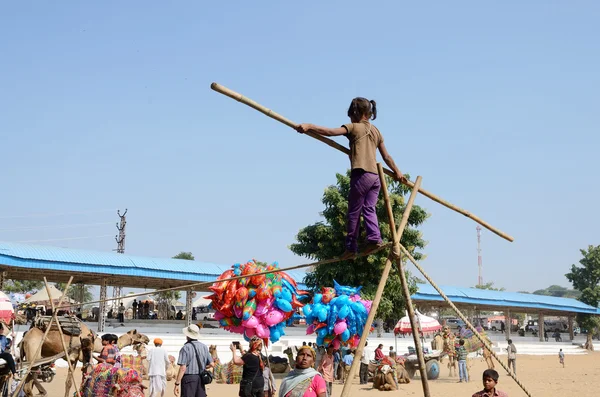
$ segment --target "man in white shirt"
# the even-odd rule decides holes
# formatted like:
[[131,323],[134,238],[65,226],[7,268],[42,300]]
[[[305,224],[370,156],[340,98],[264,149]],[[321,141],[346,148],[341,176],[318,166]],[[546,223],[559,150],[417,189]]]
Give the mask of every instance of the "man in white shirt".
[[160,396],[163,397],[167,386],[166,371],[170,363],[167,352],[162,346],[163,342],[159,337],[153,340],[155,346],[148,354],[147,359],[149,362],[149,372],[148,372],[150,380],[149,393],[150,397],[156,397]]
[[372,361],[374,357],[374,353],[367,347],[368,343],[367,341],[363,350],[363,354],[361,360],[359,379],[360,379],[360,384],[368,384],[368,368],[370,361]]

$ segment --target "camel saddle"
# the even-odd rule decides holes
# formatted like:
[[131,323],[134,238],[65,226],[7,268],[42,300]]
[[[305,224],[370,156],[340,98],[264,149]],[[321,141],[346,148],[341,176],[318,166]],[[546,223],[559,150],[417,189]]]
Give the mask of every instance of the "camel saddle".
[[[62,317],[57,317],[64,335],[73,336],[81,336],[81,324],[79,320],[75,317],[71,316],[66,316]],[[38,316],[34,319],[33,326],[45,332],[49,325],[52,319],[52,316]],[[57,323],[52,323],[51,331],[58,331]]]

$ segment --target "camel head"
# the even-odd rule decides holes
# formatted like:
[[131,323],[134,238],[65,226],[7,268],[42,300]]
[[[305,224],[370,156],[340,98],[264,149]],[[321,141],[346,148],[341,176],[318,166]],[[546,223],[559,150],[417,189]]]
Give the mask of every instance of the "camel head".
[[144,344],[149,344],[149,338],[144,334],[138,333],[136,329],[134,329],[129,331],[125,334],[121,335],[118,340],[118,348],[121,349],[127,346],[143,343]]
[[211,356],[213,359],[218,358],[217,349],[216,345],[210,345],[209,348],[209,352],[211,355]]

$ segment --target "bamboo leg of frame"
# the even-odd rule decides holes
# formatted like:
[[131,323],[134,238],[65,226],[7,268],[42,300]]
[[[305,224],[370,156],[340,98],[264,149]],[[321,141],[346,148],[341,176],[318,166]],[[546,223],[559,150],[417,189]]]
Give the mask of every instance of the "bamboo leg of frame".
[[[415,314],[405,273],[402,264],[401,258],[399,257],[395,260],[400,278],[404,300],[405,300],[415,344],[415,348],[419,364],[419,369],[422,385],[424,397],[430,397],[430,393],[426,370],[423,350],[419,338],[419,332],[417,324],[415,322]],[[389,199],[385,177],[382,166],[378,162],[378,170],[380,178],[382,182],[382,189],[384,193],[384,198],[389,219],[390,227],[390,231],[392,235],[392,239],[395,243],[397,239],[392,207]],[[399,245],[394,245],[394,252],[399,254]]]
[[[348,397],[350,394],[352,382],[360,363],[360,359],[366,343],[369,332],[378,308],[393,261],[396,253],[390,253],[386,261],[378,287],[360,339],[359,345],[356,350],[355,357],[351,366],[348,378],[346,380],[340,397]],[[421,177],[417,177],[415,187],[412,191],[396,234],[396,240],[394,240],[394,245],[398,244],[401,237],[408,222],[408,217],[410,213],[421,182]]]
[[[63,333],[62,328],[58,319],[57,312],[59,307],[55,307],[54,302],[50,299],[51,306],[53,314],[53,317],[57,325],[60,336],[61,343],[63,347],[64,352],[66,356],[65,358],[68,364],[69,374],[71,378],[76,391],[76,395],[80,397],[80,389],[78,388],[75,376],[75,370],[69,358],[69,351],[65,342]],[[50,290],[48,282],[45,276],[44,281],[47,292],[50,298]],[[70,391],[70,387],[67,391],[67,387],[65,387],[65,396],[67,396]],[[67,291],[65,289],[65,294]]]
[[[17,397],[21,391],[23,387],[25,382],[36,362],[41,354],[42,349],[43,345],[46,340],[47,336],[56,317],[55,313],[53,311],[53,316],[50,321],[46,330],[32,358],[28,358],[28,365],[27,370],[21,381],[19,385],[11,397]],[[73,279],[71,276],[64,291],[58,302],[58,307],[60,307],[63,301],[66,296],[66,293],[70,286]],[[50,295],[49,297],[50,301],[51,299]]]
[[[211,85],[211,89],[246,105],[292,128],[296,128],[297,124],[294,122],[266,107],[232,90],[217,83],[213,82]],[[515,240],[513,237],[499,230],[470,212],[459,207],[423,189],[419,188],[420,193],[434,201],[471,219],[501,237],[511,242]],[[308,131],[307,135],[324,143],[346,154],[350,154],[349,149],[330,139]],[[385,173],[395,179],[395,174],[388,169],[384,169]],[[414,184],[409,181],[400,181],[409,187],[414,188]]]
[[520,388],[530,397],[532,397],[531,393],[524,386],[517,377],[515,373],[508,368],[507,364],[504,363],[493,350],[484,337],[482,337],[476,329],[462,313],[429,276],[425,271],[406,249],[400,244],[400,248],[403,254],[410,260],[426,279],[455,312],[457,315],[473,333],[479,340],[489,351],[499,363],[515,381]]

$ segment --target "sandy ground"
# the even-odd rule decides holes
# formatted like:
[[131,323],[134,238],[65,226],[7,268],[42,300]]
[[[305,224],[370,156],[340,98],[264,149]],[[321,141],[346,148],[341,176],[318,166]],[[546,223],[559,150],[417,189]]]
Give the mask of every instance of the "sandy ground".
[[[592,382],[600,380],[600,352],[590,354],[566,356],[566,368],[561,368],[557,357],[545,356],[519,356],[517,360],[517,370],[519,378],[533,396],[558,396],[565,397],[594,396],[598,395],[597,386]],[[468,383],[457,383],[457,378],[449,378],[447,368],[443,366],[440,378],[429,382],[432,397],[463,396],[469,397],[475,392],[482,389],[481,374],[486,368],[485,363],[478,359],[470,360],[471,367],[469,372],[473,379]],[[49,397],[62,396],[64,392],[64,383],[67,373],[67,369],[59,368],[53,383],[45,384]],[[506,392],[511,396],[522,396],[526,395],[512,379],[503,370],[499,370],[500,376],[499,389]],[[208,386],[208,395],[221,397],[238,395],[238,385],[226,385],[214,383]],[[396,395],[400,392],[381,392],[370,387],[360,386],[356,378],[352,391],[352,396],[363,396]],[[401,385],[400,390],[401,395],[422,396],[422,386],[418,376],[409,385]],[[342,384],[335,383],[333,387],[333,397],[339,396],[343,388]],[[173,390],[174,382],[169,382],[166,397],[174,397]]]

